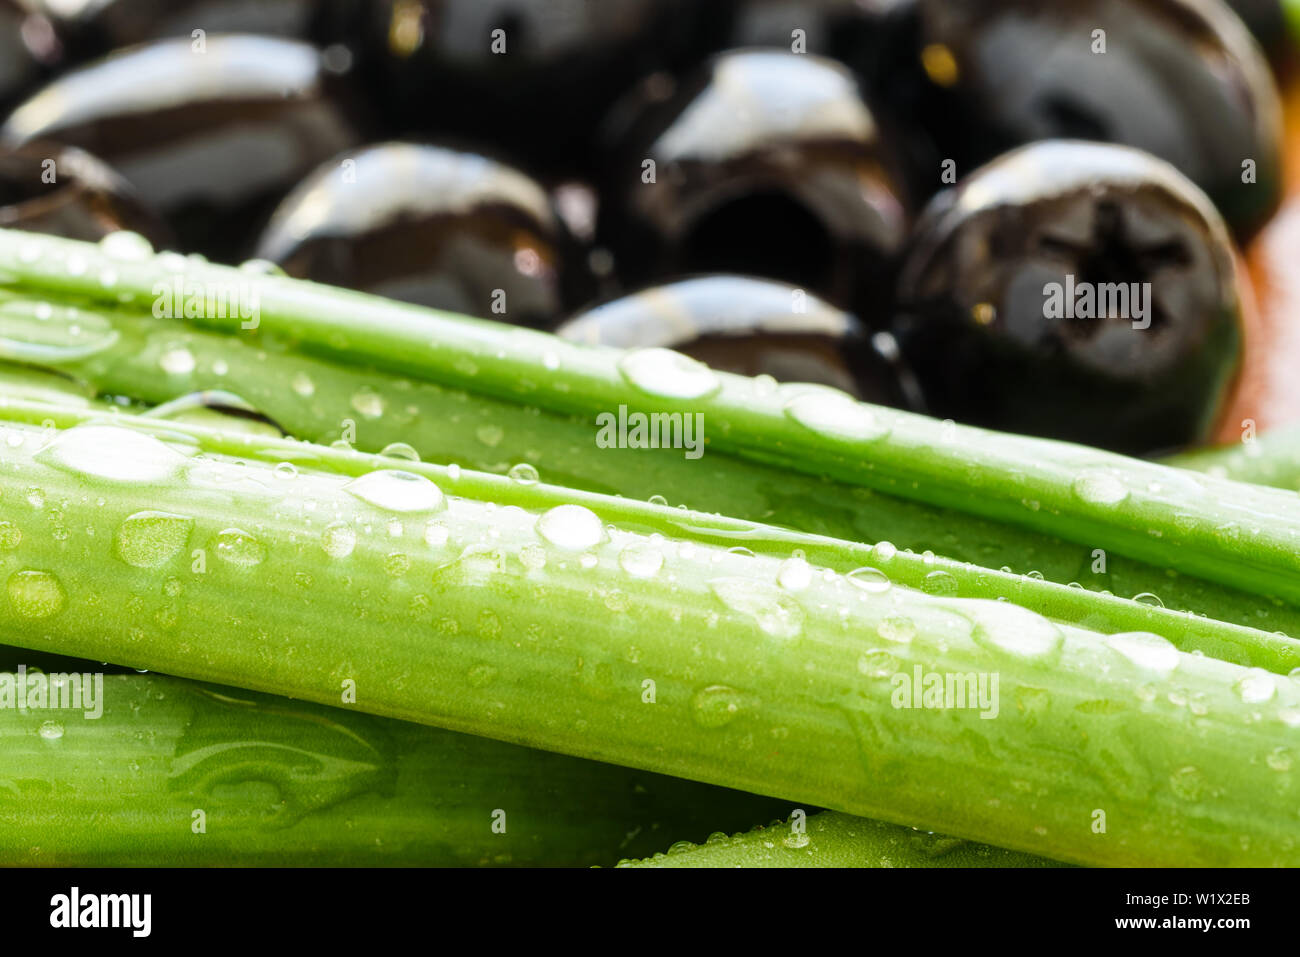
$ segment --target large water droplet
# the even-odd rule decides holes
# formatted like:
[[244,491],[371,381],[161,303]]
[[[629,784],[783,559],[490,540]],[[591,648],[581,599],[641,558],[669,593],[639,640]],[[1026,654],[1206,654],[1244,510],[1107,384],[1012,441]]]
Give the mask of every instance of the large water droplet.
[[977,643],[991,651],[1030,661],[1049,660],[1059,652],[1065,638],[1059,627],[1039,614],[1008,602],[978,599],[962,600],[961,612],[969,616],[976,623],[972,634]]
[[785,406],[785,414],[800,425],[819,435],[849,441],[876,441],[890,434],[890,427],[881,421],[870,408],[844,394],[820,390],[800,394]]
[[1166,677],[1175,670],[1180,660],[1178,649],[1170,641],[1156,634],[1144,632],[1131,632],[1111,635],[1105,639],[1107,645],[1139,668]]
[[798,557],[792,557],[782,562],[777,572],[777,582],[780,586],[788,591],[795,592],[801,591],[810,585],[813,575],[812,567],[805,559]]
[[1082,474],[1075,479],[1072,485],[1072,490],[1077,497],[1086,503],[1105,506],[1115,506],[1127,499],[1129,494],[1128,489],[1117,477],[1107,472],[1099,471],[1090,471]]
[[899,672],[900,664],[898,658],[888,651],[881,649],[871,649],[861,654],[858,663],[858,671],[866,676],[874,678],[888,678]]
[[42,723],[38,729],[38,733],[41,738],[47,741],[56,741],[62,738],[65,732],[64,726],[59,722],[52,720],[47,720]]
[[121,484],[154,484],[166,482],[178,475],[187,461],[185,457],[156,438],[133,430],[113,426],[83,425],[61,432],[33,457],[43,464],[92,479]]
[[66,594],[58,578],[49,571],[28,569],[16,572],[9,578],[7,588],[9,601],[16,614],[23,618],[38,619],[52,617],[62,611],[66,602]]
[[661,348],[650,348],[627,352],[619,362],[619,369],[629,384],[650,395],[673,399],[698,399],[714,394],[722,385],[714,371],[701,362],[674,351]]
[[776,638],[790,639],[801,634],[805,617],[803,608],[790,596],[774,586],[748,578],[740,577],[728,577],[712,580],[708,586],[728,608],[752,619],[764,633]]
[[139,568],[154,568],[164,565],[184,549],[195,521],[187,516],[158,511],[141,511],[131,515],[119,526],[114,539],[114,547],[116,556],[127,564]]
[[409,462],[417,463],[421,461],[418,451],[412,446],[406,443],[397,442],[386,445],[380,452],[381,456],[398,459]]
[[951,597],[957,595],[959,588],[959,582],[955,576],[945,570],[936,570],[927,574],[923,580],[921,586],[922,591],[931,595]]
[[518,484],[526,486],[536,485],[539,481],[540,476],[536,468],[532,465],[528,463],[518,463],[510,468],[508,472],[508,477]]
[[440,510],[446,505],[442,491],[433,482],[423,476],[401,470],[381,470],[369,473],[354,480],[345,487],[346,491],[365,502],[379,508],[397,513],[430,512]]
[[29,362],[59,362],[86,359],[111,347],[118,341],[119,334],[110,321],[98,314],[63,305],[54,305],[40,300],[0,299],[0,358]]
[[877,633],[886,640],[901,643],[911,642],[917,633],[916,625],[911,619],[905,616],[891,616],[884,619],[877,627]]
[[120,230],[108,234],[101,239],[98,244],[101,251],[107,258],[120,262],[145,262],[154,255],[154,250],[149,240],[138,233],[126,230]]
[[846,579],[852,584],[858,588],[871,593],[879,593],[887,591],[891,586],[890,579],[880,570],[870,567],[864,567],[853,570],[846,575]]
[[254,536],[237,528],[228,528],[218,533],[213,540],[214,551],[218,559],[226,563],[240,567],[253,567],[261,564],[266,558],[266,547]]
[[735,689],[724,685],[713,685],[701,689],[692,697],[692,718],[700,726],[712,729],[722,727],[730,723],[743,711],[745,703],[744,695]]
[[1277,690],[1277,684],[1274,675],[1262,669],[1252,669],[1233,686],[1243,702],[1249,704],[1264,704],[1273,698]]
[[619,553],[619,564],[623,571],[634,578],[647,579],[655,577],[661,569],[664,563],[664,557],[661,551],[653,545],[642,543],[635,543],[627,546]]
[[552,508],[541,516],[537,523],[537,532],[548,543],[558,548],[569,551],[579,551],[594,547],[605,540],[605,531],[600,519],[595,513],[583,506],[568,504]]
[[23,536],[20,528],[16,525],[7,521],[0,521],[0,550],[12,550],[17,548],[21,544]]

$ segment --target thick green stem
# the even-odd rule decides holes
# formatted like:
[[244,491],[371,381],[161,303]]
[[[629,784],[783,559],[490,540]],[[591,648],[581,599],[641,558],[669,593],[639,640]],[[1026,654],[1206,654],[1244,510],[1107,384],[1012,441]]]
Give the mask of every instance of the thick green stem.
[[440,491],[421,474],[380,471],[353,478],[302,458],[296,468],[215,455],[182,437],[170,443],[129,429],[90,424],[51,433],[13,424],[0,444],[3,454],[0,630],[25,646],[273,692],[763,793],[1081,864],[1296,864],[1300,784],[1290,772],[1300,719],[1300,685],[1287,678],[1180,651],[1155,636],[1108,635],[1054,622],[1007,602],[956,598],[892,585],[876,570],[845,575],[795,560],[710,543],[709,536],[647,529],[641,511],[595,513],[577,502],[531,508],[525,482],[509,501]]
[[[192,391],[228,388],[295,435],[325,444],[342,437],[371,452],[401,441],[427,457],[497,473],[528,460],[553,483],[645,499],[655,495],[696,508],[854,541],[891,541],[901,548],[992,568],[1002,567],[1125,597],[1155,595],[1167,606],[1269,631],[1300,635],[1300,609],[1290,601],[1261,599],[1260,592],[1290,598],[1289,525],[1269,519],[1276,537],[1254,542],[1259,503],[1244,500],[1237,486],[1214,484],[1116,457],[986,433],[858,406],[824,392],[709,374],[659,353],[628,356],[580,348],[539,334],[442,314],[306,283],[256,276],[167,256],[123,263],[90,246],[0,231],[0,263],[10,267],[2,310],[9,334],[0,338],[6,356],[76,375],[98,389],[158,404]],[[614,413],[622,406],[654,412],[703,412],[709,451],[696,461],[679,451],[596,447],[595,410]],[[260,295],[258,331],[244,330],[237,314],[223,331],[203,331],[194,323],[153,317],[153,302],[174,278],[200,292],[253,284]],[[698,392],[717,381],[719,390],[689,401],[645,392],[639,385]],[[305,348],[330,353],[337,361],[302,354]],[[63,304],[46,316],[49,298]]]
[[1184,453],[1169,459],[1167,463],[1217,477],[1258,484],[1294,491],[1300,490],[1300,429],[1292,428],[1275,431],[1237,444]]
[[[0,708],[0,866],[362,866],[593,865],[650,852],[686,832],[702,838],[711,826],[743,826],[783,809],[775,801],[655,775],[316,705],[154,676],[107,676],[87,718],[85,710]],[[0,672],[0,690],[22,679],[24,690],[59,676]],[[83,686],[81,673],[65,675],[68,700],[87,708],[92,698],[73,699]]]

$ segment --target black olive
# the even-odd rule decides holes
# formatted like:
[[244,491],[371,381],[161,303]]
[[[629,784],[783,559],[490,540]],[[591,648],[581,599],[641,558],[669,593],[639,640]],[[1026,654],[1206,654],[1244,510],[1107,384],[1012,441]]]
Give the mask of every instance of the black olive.
[[138,199],[133,189],[116,173],[90,154],[72,147],[40,142],[12,149],[0,149],[0,228],[25,230],[92,242],[118,230],[129,230],[145,236],[158,249],[172,244],[171,232]]
[[227,261],[243,254],[269,210],[295,183],[322,161],[357,143],[358,136],[334,90],[340,79],[330,74],[316,48],[293,41],[247,36],[215,36],[202,39],[162,40],[123,51],[61,77],[31,97],[13,112],[0,135],[9,146],[47,138],[83,148],[115,167],[174,228],[184,248]]
[[607,124],[612,157],[603,191],[599,236],[614,250],[620,277],[632,284],[644,284],[687,273],[736,272],[780,279],[808,289],[873,323],[883,312],[896,258],[906,238],[908,219],[905,191],[895,176],[895,160],[853,76],[841,64],[808,54],[751,50],[722,54],[682,85],[659,77],[646,83],[638,97],[623,104]]
[[1251,236],[1277,207],[1281,193],[1281,116],[1278,93],[1262,52],[1239,20],[1217,0],[916,0],[904,59],[893,63],[877,83],[894,108],[923,124],[939,146],[931,180],[938,188],[943,172],[963,174],[1009,148],[1042,139],[1067,138],[1104,141],[1137,147],[1169,161],[1210,195],[1239,238]]
[[1136,455],[1180,447],[1208,437],[1239,367],[1242,336],[1241,301],[1232,244],[1221,218],[1204,194],[1167,163],[1131,148],[1078,141],[1049,141],[1024,147],[997,159],[933,201],[922,217],[900,279],[895,334],[906,360],[917,375],[930,413],[978,425],[1071,440]]
[[256,256],[281,264],[291,275],[438,308],[532,326],[551,325],[586,289],[566,286],[566,278],[578,274],[581,261],[544,188],[520,171],[477,154],[424,145],[386,142],[331,161],[315,171],[284,200],[261,237]]
[[15,0],[0,0],[0,118],[4,117],[13,106],[45,77],[49,69],[58,63],[63,55],[62,46],[48,17],[32,12]]
[[172,37],[191,37],[196,29],[209,34],[242,33],[322,40],[331,15],[341,5],[340,0],[169,0],[58,0],[49,4],[50,16],[74,57],[81,59],[101,56],[115,49],[157,39]]
[[899,357],[897,347],[889,333],[870,334],[856,317],[785,283],[738,276],[718,275],[691,278],[647,289],[585,311],[563,322],[556,334],[571,341],[622,348],[663,347],[683,352],[719,370],[750,376],[765,375],[782,382],[809,382],[835,387],[868,401],[895,406],[917,407],[917,390]]
[[1273,55],[1281,57],[1290,45],[1291,39],[1282,0],[1227,0],[1228,5],[1237,13],[1261,45]]
[[491,145],[546,171],[587,172],[591,157],[591,134],[599,119],[619,95],[649,71],[675,68],[690,58],[700,39],[694,25],[707,5],[690,0],[377,0],[367,5],[357,30],[361,63],[379,108],[386,109],[391,127],[404,134],[458,135]]
[[757,47],[781,48],[796,53],[812,53],[833,58],[856,70],[866,70],[878,57],[883,36],[882,27],[886,17],[898,0],[721,0],[714,5],[717,19],[721,21],[719,43],[726,48]]

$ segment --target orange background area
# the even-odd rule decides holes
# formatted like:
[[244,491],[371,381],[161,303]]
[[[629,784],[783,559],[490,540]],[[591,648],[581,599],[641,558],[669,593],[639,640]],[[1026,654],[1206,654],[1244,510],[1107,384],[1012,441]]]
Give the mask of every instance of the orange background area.
[[1293,79],[1284,90],[1286,121],[1284,173],[1287,197],[1277,215],[1246,251],[1246,261],[1254,289],[1257,309],[1247,310],[1245,366],[1237,390],[1220,426],[1219,439],[1225,442],[1241,441],[1244,420],[1253,419],[1260,430],[1300,423],[1300,80]]

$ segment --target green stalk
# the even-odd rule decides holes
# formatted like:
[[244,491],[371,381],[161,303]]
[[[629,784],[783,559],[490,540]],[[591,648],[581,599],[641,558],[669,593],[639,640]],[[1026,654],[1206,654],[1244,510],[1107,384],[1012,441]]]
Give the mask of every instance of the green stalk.
[[[1260,572],[1238,553],[1252,551],[1253,503],[1239,500],[1235,487],[1203,487],[1193,479],[1115,457],[968,430],[844,404],[826,393],[718,375],[719,392],[689,401],[647,394],[634,384],[639,375],[660,387],[713,380],[656,353],[626,362],[617,354],[577,347],[544,335],[424,310],[324,287],[160,256],[125,262],[91,246],[0,231],[0,266],[7,267],[1,346],[9,357],[72,374],[98,390],[157,404],[196,390],[225,389],[235,393],[294,435],[327,444],[342,437],[371,452],[401,441],[427,457],[497,473],[526,460],[557,484],[645,499],[657,495],[695,508],[857,541],[880,541],[990,568],[1007,568],[1126,597],[1153,594],[1170,607],[1270,631],[1300,634],[1300,609],[1285,601],[1259,601],[1259,591],[1289,595],[1286,556],[1274,540],[1253,551],[1267,558]],[[687,460],[679,450],[596,449],[594,414],[623,406],[650,411],[705,412],[709,450],[701,460]],[[234,317],[221,332],[151,315],[157,282],[174,277],[200,290],[256,283],[260,297],[259,329],[247,332]],[[804,428],[820,411],[860,434],[867,422],[874,441],[848,443]],[[1112,480],[1124,484],[1123,503],[1085,501],[1117,495]],[[887,437],[874,434],[889,422],[896,426]],[[47,299],[62,305],[46,317]],[[306,355],[313,348],[339,361]]]
[[682,841],[648,859],[620,861],[619,867],[680,868],[790,867],[879,868],[956,868],[1055,867],[1057,863],[1012,851],[976,844],[938,834],[871,821],[834,812],[825,812],[807,817],[798,817],[730,836],[716,831],[703,845]]
[[998,571],[933,555],[902,552],[888,542],[869,545],[727,517],[614,497],[509,477],[399,458],[360,453],[346,448],[324,447],[267,435],[255,429],[228,429],[229,418],[220,427],[126,414],[118,410],[67,409],[0,396],[0,421],[40,426],[46,431],[99,423],[128,428],[194,449],[239,461],[254,460],[267,464],[295,463],[341,476],[360,477],[380,469],[395,468],[426,477],[448,494],[538,511],[568,504],[582,505],[605,521],[646,532],[729,548],[738,548],[782,559],[797,555],[805,561],[844,574],[869,566],[883,573],[891,582],[936,595],[1009,601],[1053,619],[1104,632],[1147,631],[1170,635],[1178,648],[1285,675],[1300,668],[1300,640],[1212,619],[1192,619],[1186,613],[1054,583],[1037,577]]
[[[1289,770],[1300,724],[1300,685],[1290,679],[1177,650],[1157,637],[1117,637],[1054,622],[1009,603],[934,595],[888,583],[875,571],[841,574],[770,555],[710,543],[710,535],[648,529],[637,504],[611,500],[601,516],[574,502],[548,509],[550,490],[520,482],[509,500],[439,492],[424,476],[385,471],[354,478],[312,463],[317,450],[303,445],[297,469],[221,455],[123,428],[90,425],[48,433],[17,424],[6,430],[0,500],[8,548],[0,552],[0,631],[19,645],[311,700],[761,793],[1078,863],[1167,865],[1300,864],[1294,819],[1300,784]],[[895,707],[895,694],[919,674],[996,676],[1000,692],[979,707]],[[1182,632],[1207,627],[1187,617]]]
[[[80,711],[0,708],[0,866],[369,866],[587,865],[608,863],[628,854],[647,854],[682,832],[703,836],[711,825],[745,826],[780,807],[769,799],[360,714],[157,676],[121,675],[103,678],[100,716],[88,718]],[[0,674],[0,683],[20,677]]]
[[1269,486],[1294,492],[1300,489],[1300,429],[1292,428],[1270,432],[1257,438],[1235,444],[1185,453],[1167,460],[1168,464],[1208,474],[1215,477]]

